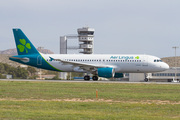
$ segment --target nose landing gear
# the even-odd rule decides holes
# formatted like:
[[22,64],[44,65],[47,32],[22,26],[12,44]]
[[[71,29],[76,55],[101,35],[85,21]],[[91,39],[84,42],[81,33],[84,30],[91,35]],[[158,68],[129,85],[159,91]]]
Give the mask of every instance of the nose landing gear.
[[144,81],[147,82],[149,81],[147,74],[148,73],[144,73],[145,77]]
[[145,78],[144,81],[147,82],[148,82],[148,78]]

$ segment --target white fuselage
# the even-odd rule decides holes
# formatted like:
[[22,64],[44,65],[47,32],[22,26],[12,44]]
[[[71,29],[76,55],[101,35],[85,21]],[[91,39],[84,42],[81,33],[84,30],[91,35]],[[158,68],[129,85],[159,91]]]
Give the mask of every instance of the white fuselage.
[[50,57],[55,59],[59,59],[76,63],[82,63],[86,64],[95,65],[109,66],[114,68],[116,73],[139,73],[158,72],[163,71],[169,69],[169,66],[165,63],[160,60],[160,58],[154,56],[148,55],[142,55],[124,54],[116,54],[112,55],[108,54],[104,55],[102,54],[86,55],[70,54],[62,55],[64,54],[41,54],[44,59],[52,66],[56,68],[65,72],[89,72],[80,68],[82,67],[69,64],[65,64],[59,61],[55,60],[51,60]]

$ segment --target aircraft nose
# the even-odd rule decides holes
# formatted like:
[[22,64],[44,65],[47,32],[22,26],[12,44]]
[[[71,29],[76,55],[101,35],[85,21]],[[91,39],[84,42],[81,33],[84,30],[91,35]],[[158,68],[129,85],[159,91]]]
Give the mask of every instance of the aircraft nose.
[[164,63],[162,67],[164,70],[168,70],[169,69],[169,65],[166,63]]

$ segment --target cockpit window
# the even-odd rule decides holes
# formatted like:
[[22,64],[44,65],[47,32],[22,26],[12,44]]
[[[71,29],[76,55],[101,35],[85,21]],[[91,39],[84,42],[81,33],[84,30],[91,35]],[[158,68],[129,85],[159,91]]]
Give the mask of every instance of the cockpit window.
[[159,59],[158,61],[158,59],[156,60],[155,58],[154,62],[161,62],[163,61]]

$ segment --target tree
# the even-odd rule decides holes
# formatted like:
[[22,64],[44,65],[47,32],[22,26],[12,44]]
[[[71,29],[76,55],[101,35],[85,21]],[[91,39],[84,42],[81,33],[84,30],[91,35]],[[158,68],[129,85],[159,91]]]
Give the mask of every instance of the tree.
[[31,73],[31,77],[32,76],[37,72],[35,68],[30,66],[28,66],[27,70]]
[[16,75],[18,78],[27,79],[28,73],[29,72],[25,69],[23,67],[22,69],[19,65],[16,71]]
[[17,77],[16,73],[17,69],[13,67],[9,70],[8,74],[12,75],[13,78],[16,78]]
[[0,79],[5,79],[7,77],[3,76],[0,72]]
[[[22,68],[19,66],[16,68],[9,65],[5,63],[0,63],[0,78],[7,78],[1,74],[9,74],[13,76],[13,78],[19,78],[26,79],[28,76],[28,71],[24,68]],[[34,74],[32,73],[36,70],[31,69],[32,74]]]
[[5,73],[5,69],[3,64],[1,62],[0,64],[0,73]]
[[60,77],[59,79],[58,75],[55,76],[51,79],[54,80],[60,80]]

